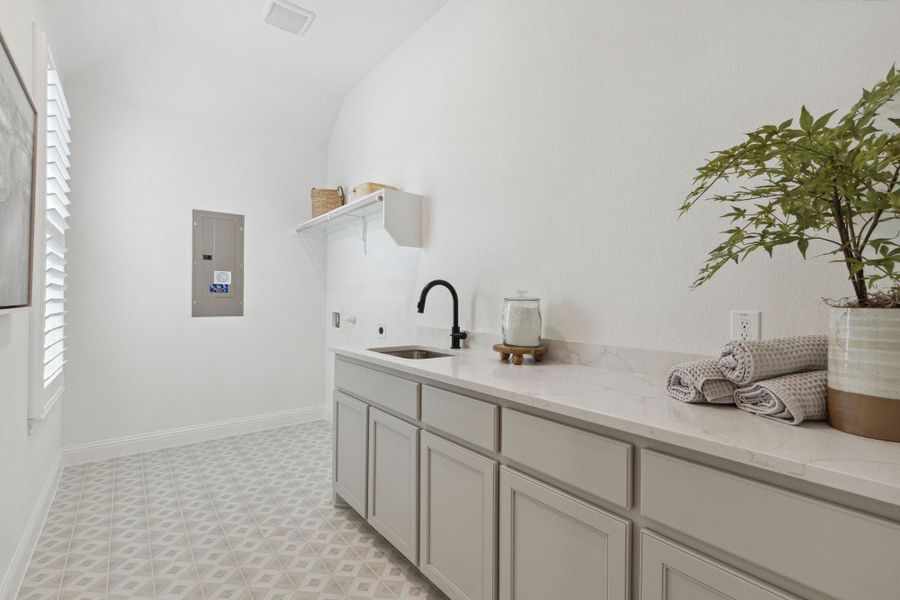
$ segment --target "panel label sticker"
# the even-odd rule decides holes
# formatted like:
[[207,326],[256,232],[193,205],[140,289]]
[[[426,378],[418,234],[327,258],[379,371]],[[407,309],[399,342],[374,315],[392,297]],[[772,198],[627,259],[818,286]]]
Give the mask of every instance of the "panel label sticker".
[[213,275],[213,282],[216,284],[223,284],[228,285],[232,284],[232,271],[214,271]]
[[210,284],[209,289],[211,293],[229,293],[229,284],[219,284],[213,283],[215,284]]

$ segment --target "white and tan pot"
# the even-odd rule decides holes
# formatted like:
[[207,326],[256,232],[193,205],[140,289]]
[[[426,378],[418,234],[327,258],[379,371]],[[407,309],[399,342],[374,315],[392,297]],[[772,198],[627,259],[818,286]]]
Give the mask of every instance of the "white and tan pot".
[[827,399],[829,424],[840,430],[862,436],[900,442],[900,308],[836,308],[831,310],[828,361],[828,382]]

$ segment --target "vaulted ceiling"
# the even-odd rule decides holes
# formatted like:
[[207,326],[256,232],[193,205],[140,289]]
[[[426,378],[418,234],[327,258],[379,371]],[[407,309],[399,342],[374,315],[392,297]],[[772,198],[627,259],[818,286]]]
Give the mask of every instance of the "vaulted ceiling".
[[94,93],[98,98],[115,96],[152,105],[163,110],[218,114],[230,118],[280,121],[288,127],[329,131],[346,93],[382,59],[405,40],[445,4],[447,0],[299,0],[299,4],[317,14],[306,36],[296,37],[265,24],[261,17],[267,0],[42,0],[43,21],[55,59],[68,87],[81,93]]

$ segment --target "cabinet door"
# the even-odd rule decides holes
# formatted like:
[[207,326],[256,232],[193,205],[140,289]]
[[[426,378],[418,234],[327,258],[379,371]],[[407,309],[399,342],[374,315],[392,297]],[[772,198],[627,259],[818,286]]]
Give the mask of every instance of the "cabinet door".
[[334,394],[334,446],[333,469],[333,489],[345,502],[362,516],[366,518],[367,452],[368,405],[336,390]]
[[629,522],[583,502],[567,494],[502,466],[500,473],[500,544],[499,575],[501,600],[546,600],[550,598],[568,598],[582,600],[624,600],[628,599],[630,526]]
[[793,597],[768,586],[740,572],[682,546],[649,532],[643,531],[641,537],[641,600],[793,600]]
[[392,545],[412,562],[417,564],[418,540],[418,446],[419,428],[374,408],[369,408],[369,453],[368,522]]
[[496,516],[496,462],[424,431],[421,435],[421,533],[420,568],[451,600],[494,600],[496,596],[496,545],[495,538]]

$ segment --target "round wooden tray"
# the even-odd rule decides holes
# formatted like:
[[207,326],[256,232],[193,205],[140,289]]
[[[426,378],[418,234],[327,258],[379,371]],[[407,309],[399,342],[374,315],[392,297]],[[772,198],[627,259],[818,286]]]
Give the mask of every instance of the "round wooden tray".
[[535,362],[541,362],[547,350],[547,346],[543,345],[535,347],[525,347],[511,346],[503,344],[495,344],[492,349],[500,354],[501,360],[506,361],[511,357],[514,365],[523,365],[525,355],[531,355]]

